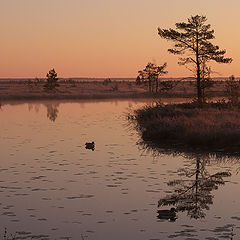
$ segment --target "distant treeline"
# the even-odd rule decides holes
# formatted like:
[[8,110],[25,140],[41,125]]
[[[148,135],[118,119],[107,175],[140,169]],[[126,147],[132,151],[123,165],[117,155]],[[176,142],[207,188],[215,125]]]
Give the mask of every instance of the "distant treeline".
[[[39,81],[43,81],[46,79],[44,78],[0,78],[0,83],[27,83],[30,81],[34,81],[32,82],[39,80]],[[64,82],[74,81],[77,82],[101,82],[106,80],[106,78],[59,78],[59,80],[57,81]],[[180,81],[178,80],[187,81],[194,81],[196,80],[190,77],[178,78],[169,78],[165,77],[167,78],[161,78],[162,81]],[[112,80],[110,81],[127,82],[135,82],[136,80],[136,78],[108,78]],[[229,78],[227,77],[215,77],[217,78],[212,78],[214,82],[215,81],[225,81]]]

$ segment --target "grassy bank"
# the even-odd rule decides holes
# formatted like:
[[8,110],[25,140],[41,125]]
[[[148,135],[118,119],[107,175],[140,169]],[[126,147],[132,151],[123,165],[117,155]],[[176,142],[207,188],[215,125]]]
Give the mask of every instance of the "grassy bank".
[[233,153],[240,152],[240,107],[232,107],[228,104],[224,103],[210,103],[200,107],[193,103],[184,103],[186,104],[165,105],[147,106],[141,109],[135,111],[132,117],[136,123],[136,127],[140,133],[144,141],[150,141],[160,147],[173,148],[188,148],[205,150],[211,152],[219,152]]
[[[146,98],[159,97],[178,98],[176,97],[192,98],[196,96],[196,89],[193,81],[187,81],[179,82],[174,88],[167,92],[163,92],[155,94],[148,92],[148,86],[144,85],[137,85],[135,82],[113,81],[109,83],[101,82],[78,82],[72,81],[60,82],[58,87],[53,91],[47,91],[44,87],[44,83],[40,81],[40,82],[27,81],[17,82],[12,82],[0,82],[0,101],[9,100],[28,100],[51,99],[103,99],[126,98]],[[208,90],[205,94],[209,97],[224,97],[225,93],[224,86],[225,86],[223,81],[218,81],[220,82],[215,82],[214,88]]]

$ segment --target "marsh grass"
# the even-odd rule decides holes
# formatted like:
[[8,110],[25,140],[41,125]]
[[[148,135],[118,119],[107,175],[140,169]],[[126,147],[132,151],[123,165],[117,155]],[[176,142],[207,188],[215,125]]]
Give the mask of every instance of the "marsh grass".
[[16,237],[17,233],[13,234],[11,234],[9,235],[7,231],[7,227],[6,229],[5,227],[4,232],[3,240],[16,240],[17,238]]
[[[163,82],[167,84],[172,83],[175,87],[169,91],[162,91],[159,93],[148,93],[148,87],[143,84],[139,85],[134,82],[118,81],[107,80],[101,81],[83,81],[72,79],[60,79],[57,81],[58,87],[52,90],[44,87],[46,83],[44,79],[33,79],[18,81],[10,80],[2,81],[0,78],[0,100],[17,100],[62,99],[90,99],[137,98],[188,98],[192,98],[196,95],[194,82],[190,81],[182,81],[182,82],[171,80]],[[209,98],[211,97],[218,98],[223,97],[228,98],[228,95],[225,91],[225,82],[218,81],[214,83],[214,88],[206,90],[206,94]]]
[[232,104],[224,102],[210,103],[200,106],[195,103],[190,103],[167,105],[163,105],[158,103],[154,106],[147,106],[134,112],[134,116],[131,118],[135,120],[137,130],[139,131],[144,141],[150,141],[160,146],[171,147],[177,147],[192,148],[213,151],[219,151],[233,153],[240,152],[240,106],[232,106]]
[[[28,239],[33,239],[46,240],[50,240],[49,235],[33,235],[29,232],[23,232],[25,231],[17,232],[13,233],[15,234],[10,234],[7,230],[7,228],[5,228],[3,238],[1,236],[0,238],[4,240],[11,240]],[[84,240],[85,240],[89,237],[86,235],[81,234],[79,239]],[[69,240],[73,237],[66,237],[63,239],[67,239]]]

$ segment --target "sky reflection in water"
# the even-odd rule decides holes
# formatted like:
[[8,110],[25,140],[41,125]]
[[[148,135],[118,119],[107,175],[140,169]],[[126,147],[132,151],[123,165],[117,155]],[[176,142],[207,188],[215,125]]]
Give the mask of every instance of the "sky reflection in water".
[[[220,236],[230,239],[232,232],[236,234],[233,239],[240,238],[239,181],[238,167],[240,167],[238,159],[228,159],[222,160],[184,157],[164,154],[155,156],[138,144],[139,137],[134,129],[128,126],[126,117],[129,107],[136,108],[145,104],[141,101],[119,100],[110,101],[54,102],[3,104],[0,113],[1,132],[0,137],[1,154],[0,169],[1,176],[0,183],[0,205],[1,209],[0,220],[0,231],[2,237],[6,226],[9,233],[20,232],[16,235],[24,239],[30,239],[34,237],[41,239],[56,239],[65,238],[80,239],[82,234],[87,239],[168,239],[209,239],[214,236],[217,240]],[[177,219],[173,222],[158,217],[157,209],[169,209],[174,206],[177,210]],[[95,141],[95,152],[85,148],[85,143]],[[232,173],[227,176],[218,173],[224,173]],[[176,198],[176,191],[182,196]]]

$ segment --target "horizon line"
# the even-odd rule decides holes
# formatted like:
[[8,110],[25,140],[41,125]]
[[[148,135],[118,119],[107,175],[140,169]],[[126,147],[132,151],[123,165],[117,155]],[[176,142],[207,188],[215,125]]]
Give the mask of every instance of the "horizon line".
[[[136,79],[136,77],[58,77],[58,79]],[[0,77],[0,80],[19,80],[36,79],[46,79],[46,77]],[[187,76],[182,76],[178,77],[161,77],[159,78],[166,79],[180,79],[178,78],[185,79],[192,79],[195,77]],[[228,76],[223,76],[219,77],[212,77],[212,79],[224,79],[224,78],[228,79],[230,77]],[[238,78],[236,75],[235,78]]]

